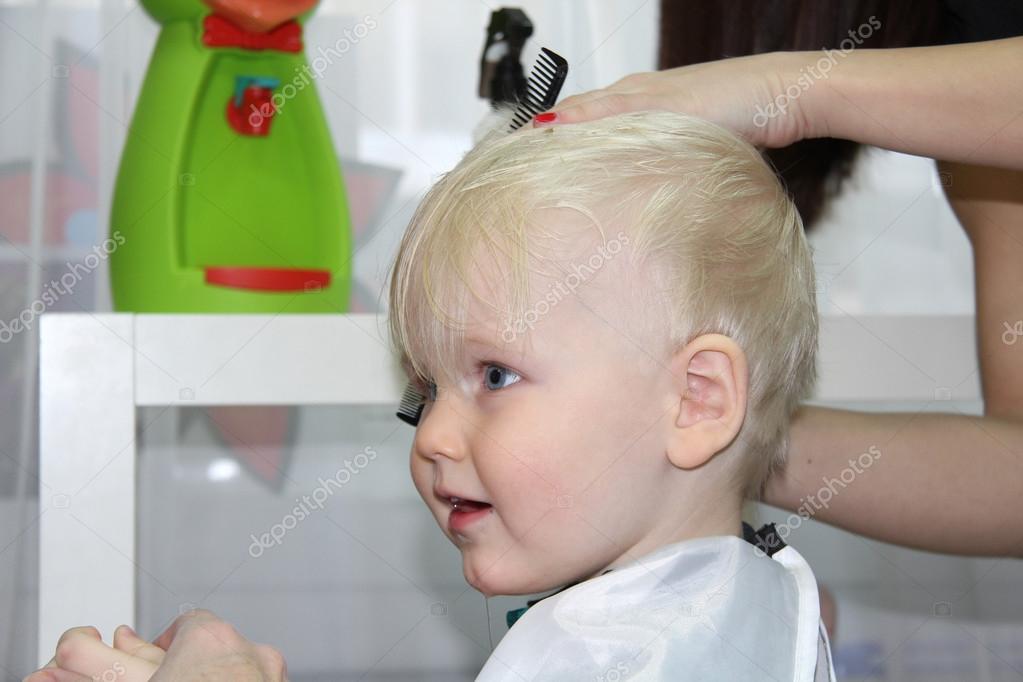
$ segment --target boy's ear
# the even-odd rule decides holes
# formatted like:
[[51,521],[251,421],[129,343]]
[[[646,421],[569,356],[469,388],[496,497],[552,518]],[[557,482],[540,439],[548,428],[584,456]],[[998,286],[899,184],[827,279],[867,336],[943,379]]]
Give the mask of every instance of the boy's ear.
[[666,445],[668,458],[676,466],[683,469],[694,469],[704,464],[733,441],[740,429],[745,416],[748,392],[748,368],[744,351],[730,338],[721,334],[704,334],[694,339],[672,357],[670,365],[678,408],[671,412],[672,420]]

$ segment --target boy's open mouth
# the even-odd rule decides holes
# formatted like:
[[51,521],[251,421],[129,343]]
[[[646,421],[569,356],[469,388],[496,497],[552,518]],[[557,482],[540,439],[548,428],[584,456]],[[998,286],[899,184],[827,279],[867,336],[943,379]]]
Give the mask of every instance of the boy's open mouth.
[[449,505],[450,505],[453,511],[475,511],[492,506],[488,503],[483,501],[458,496],[444,486],[440,485],[434,488],[435,496]]
[[448,530],[453,534],[462,534],[467,528],[489,516],[493,509],[490,503],[461,497],[449,494],[444,490],[435,490],[436,495],[448,504],[451,510],[447,519]]
[[471,500],[455,497],[449,497],[448,501],[452,508],[452,512],[467,512],[478,511],[492,506],[488,503],[475,500]]
[[490,516],[493,510],[491,505],[483,502],[466,500],[459,498],[450,498],[452,509],[448,517],[448,530],[454,535],[463,536],[469,528]]

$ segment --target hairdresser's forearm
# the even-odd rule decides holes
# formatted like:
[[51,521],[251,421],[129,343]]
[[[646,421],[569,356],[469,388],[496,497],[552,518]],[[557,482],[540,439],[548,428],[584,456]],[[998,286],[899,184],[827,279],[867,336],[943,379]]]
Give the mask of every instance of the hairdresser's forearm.
[[[837,55],[829,74],[807,90],[802,112],[810,135],[837,137],[922,156],[1023,169],[1023,89],[1020,85],[1020,75],[1023,71],[1023,37],[957,45],[886,50],[853,50],[843,56]],[[805,66],[808,57],[819,53],[791,53],[808,56],[798,61]]]
[[942,414],[866,413],[804,406],[793,419],[787,469],[771,478],[764,501],[792,511],[803,511],[824,522],[880,540],[933,551],[977,555],[1023,556],[1023,423],[1014,420]]

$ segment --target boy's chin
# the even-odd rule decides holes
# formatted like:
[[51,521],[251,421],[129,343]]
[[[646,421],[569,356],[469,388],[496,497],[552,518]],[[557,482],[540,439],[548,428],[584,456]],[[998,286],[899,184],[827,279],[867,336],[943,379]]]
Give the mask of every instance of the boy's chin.
[[497,564],[474,560],[470,553],[463,551],[463,575],[468,584],[485,597],[531,595],[546,592],[563,586],[566,583],[553,581],[551,577],[539,574],[531,575],[524,571],[509,566],[503,569]]
[[535,587],[527,587],[523,585],[502,584],[488,583],[475,583],[466,576],[466,579],[470,586],[486,598],[498,596],[522,596],[538,594],[555,589],[554,587],[547,587],[538,585]]

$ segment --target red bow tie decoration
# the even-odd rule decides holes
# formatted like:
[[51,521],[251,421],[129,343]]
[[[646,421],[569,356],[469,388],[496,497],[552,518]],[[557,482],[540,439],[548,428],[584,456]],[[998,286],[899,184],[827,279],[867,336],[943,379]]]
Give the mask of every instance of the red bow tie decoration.
[[285,52],[300,52],[303,48],[301,27],[295,19],[284,23],[267,33],[255,33],[244,30],[228,20],[215,14],[205,16],[202,43],[209,47],[236,47],[251,50],[275,50]]

